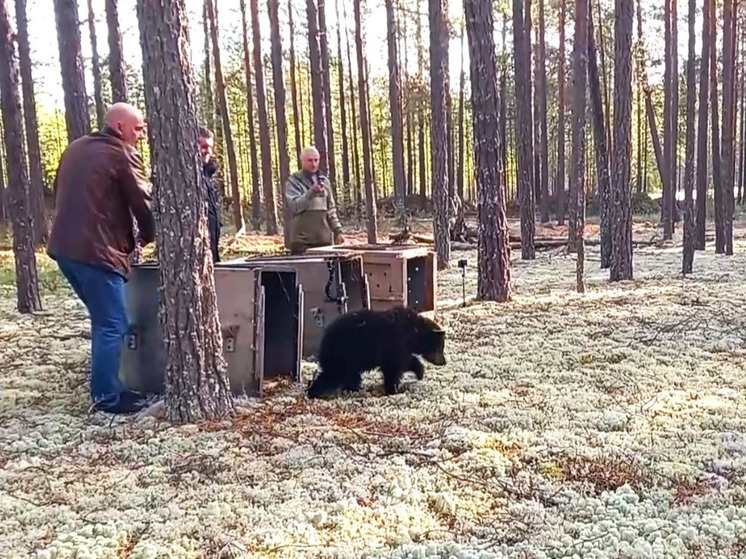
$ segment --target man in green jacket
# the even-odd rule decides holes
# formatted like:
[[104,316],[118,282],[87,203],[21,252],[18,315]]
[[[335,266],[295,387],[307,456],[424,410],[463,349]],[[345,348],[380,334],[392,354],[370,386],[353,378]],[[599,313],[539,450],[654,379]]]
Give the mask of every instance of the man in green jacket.
[[285,191],[285,199],[292,215],[292,230],[290,248],[292,254],[302,254],[309,248],[345,243],[342,228],[337,215],[337,210],[328,178],[319,173],[319,152],[313,147],[307,147],[301,152],[302,169],[293,174],[289,179]]

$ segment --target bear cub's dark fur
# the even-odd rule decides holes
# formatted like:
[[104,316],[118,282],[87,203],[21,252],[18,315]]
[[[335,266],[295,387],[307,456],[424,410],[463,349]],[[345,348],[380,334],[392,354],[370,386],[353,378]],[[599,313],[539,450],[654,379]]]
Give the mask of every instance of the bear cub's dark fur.
[[318,356],[318,361],[320,372],[308,387],[308,398],[317,398],[336,391],[340,388],[353,391],[361,390],[363,372],[378,368],[382,371],[386,394],[395,394],[405,371],[412,371],[420,381],[424,375],[424,366],[418,355],[434,365],[441,366],[447,364],[444,355],[445,332],[433,321],[419,314],[414,310],[399,306],[382,311],[364,309],[342,315],[329,325],[323,335]]

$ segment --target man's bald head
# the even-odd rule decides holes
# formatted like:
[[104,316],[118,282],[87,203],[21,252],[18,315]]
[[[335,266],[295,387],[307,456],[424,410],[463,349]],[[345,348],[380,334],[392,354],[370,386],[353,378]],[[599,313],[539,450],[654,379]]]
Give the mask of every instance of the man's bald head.
[[143,114],[137,107],[127,103],[120,102],[112,105],[107,112],[104,120],[107,125],[120,134],[123,140],[128,144],[135,147],[139,141],[145,138],[145,126]]
[[314,173],[318,171],[319,165],[320,155],[317,149],[313,146],[309,146],[304,148],[301,152],[301,161],[303,170],[309,173]]

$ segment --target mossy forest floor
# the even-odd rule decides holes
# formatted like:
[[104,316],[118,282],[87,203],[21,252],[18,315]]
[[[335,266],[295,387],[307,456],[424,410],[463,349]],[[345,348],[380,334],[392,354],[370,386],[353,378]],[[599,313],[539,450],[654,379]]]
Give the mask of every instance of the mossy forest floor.
[[[421,383],[409,377],[400,395],[383,396],[379,373],[368,374],[362,394],[309,403],[300,386],[280,387],[263,399],[238,399],[238,417],[223,423],[174,426],[145,413],[128,419],[88,413],[88,322],[85,312],[47,257],[40,256],[44,311],[32,317],[16,314],[11,252],[0,255],[0,558],[231,558],[314,557],[649,558],[746,558],[746,246],[744,224],[738,224],[734,257],[715,255],[713,243],[695,257],[695,274],[682,279],[680,230],[673,243],[634,249],[635,281],[610,285],[607,270],[599,270],[598,247],[587,249],[587,294],[575,294],[575,257],[557,249],[540,252],[534,262],[520,261],[520,250],[512,254],[513,302],[502,304],[470,302],[462,309],[459,258],[468,257],[466,296],[476,292],[476,249],[453,251],[453,266],[439,275],[440,320],[448,330],[447,367],[428,369]],[[272,250],[273,240],[252,235],[224,248],[233,253]],[[643,241],[661,236],[654,223],[637,220],[634,238]],[[565,234],[556,227],[541,234]]]

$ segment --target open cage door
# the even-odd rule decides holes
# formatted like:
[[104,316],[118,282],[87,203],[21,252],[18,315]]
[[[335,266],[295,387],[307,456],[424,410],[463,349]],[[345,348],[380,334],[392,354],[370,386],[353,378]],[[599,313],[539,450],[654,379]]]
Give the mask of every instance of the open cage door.
[[255,279],[254,284],[255,291],[254,304],[254,321],[253,328],[254,338],[252,346],[254,358],[253,362],[254,382],[254,388],[259,397],[263,396],[264,384],[265,342],[265,320],[266,298],[265,289],[261,281],[261,270],[257,268],[254,272]]
[[295,362],[295,370],[293,373],[293,382],[301,382],[301,361],[303,353],[304,335],[304,314],[305,298],[302,284],[299,283],[297,287],[297,303],[295,316],[297,317],[297,337]]

